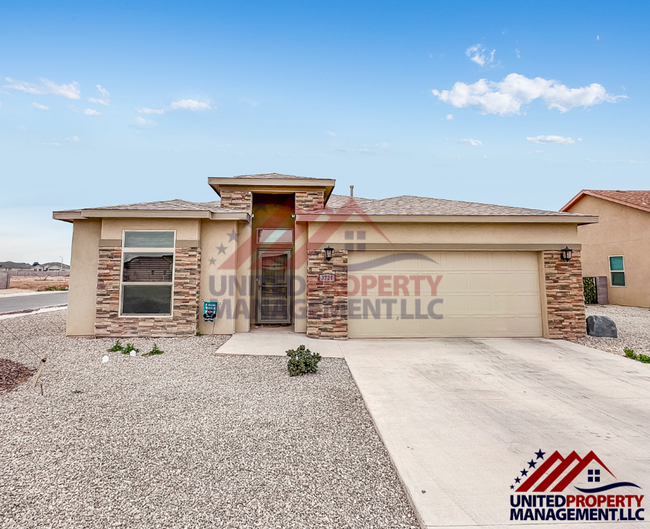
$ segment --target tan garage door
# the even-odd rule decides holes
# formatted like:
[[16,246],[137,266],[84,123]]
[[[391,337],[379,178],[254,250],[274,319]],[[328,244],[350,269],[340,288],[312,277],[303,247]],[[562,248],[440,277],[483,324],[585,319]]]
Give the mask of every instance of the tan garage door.
[[537,254],[532,252],[421,252],[413,253],[351,251],[349,257],[349,334],[350,338],[408,337],[542,337],[540,283]]

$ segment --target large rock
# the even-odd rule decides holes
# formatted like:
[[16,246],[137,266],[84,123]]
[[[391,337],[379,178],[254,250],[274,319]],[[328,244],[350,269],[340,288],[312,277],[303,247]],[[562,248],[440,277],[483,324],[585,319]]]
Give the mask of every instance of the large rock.
[[586,321],[587,325],[587,331],[588,335],[596,337],[608,337],[617,338],[617,328],[615,322],[610,318],[606,316],[596,316],[592,315],[587,317]]

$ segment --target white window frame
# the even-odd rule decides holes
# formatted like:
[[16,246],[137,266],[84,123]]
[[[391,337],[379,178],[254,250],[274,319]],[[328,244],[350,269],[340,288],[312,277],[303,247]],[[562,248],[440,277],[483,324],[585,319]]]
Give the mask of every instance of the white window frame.
[[[624,256],[619,254],[620,255],[614,255],[608,256],[609,283],[612,288],[626,288],[627,284],[627,278],[625,274],[626,273],[625,268],[625,261]],[[612,281],[612,272],[624,273],[624,279],[625,285],[614,285]],[[611,257],[620,257],[622,261],[623,265],[623,270],[611,270]]]
[[[119,310],[118,317],[131,318],[173,318],[174,302],[174,289],[175,279],[176,257],[175,253],[176,245],[176,230],[167,229],[155,230],[133,229],[122,230],[122,247],[120,273],[119,306]],[[145,247],[125,247],[125,238],[127,232],[143,232],[147,233],[156,232],[172,232],[174,237],[172,252],[173,256],[172,269],[172,277],[171,284],[164,282],[129,282],[126,284],[135,286],[142,285],[171,286],[170,314],[123,314],[122,309],[124,280],[123,282],[124,264],[124,254],[127,252],[156,253],[167,252],[171,249],[168,247],[163,248]]]

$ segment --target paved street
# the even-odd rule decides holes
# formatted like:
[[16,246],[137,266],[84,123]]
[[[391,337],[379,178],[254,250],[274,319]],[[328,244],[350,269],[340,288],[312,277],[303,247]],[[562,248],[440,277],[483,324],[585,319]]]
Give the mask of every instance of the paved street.
[[47,307],[65,305],[68,303],[68,292],[46,292],[42,293],[19,295],[12,295],[0,296],[0,314],[37,309]]

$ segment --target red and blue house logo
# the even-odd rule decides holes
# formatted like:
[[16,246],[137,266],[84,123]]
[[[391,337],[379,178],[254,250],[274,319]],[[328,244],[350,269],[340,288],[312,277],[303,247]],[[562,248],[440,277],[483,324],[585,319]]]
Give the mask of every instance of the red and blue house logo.
[[644,521],[643,497],[638,485],[628,481],[620,481],[592,450],[582,459],[574,450],[565,458],[557,450],[548,456],[540,449],[519,473],[510,486],[510,520],[531,521]]

